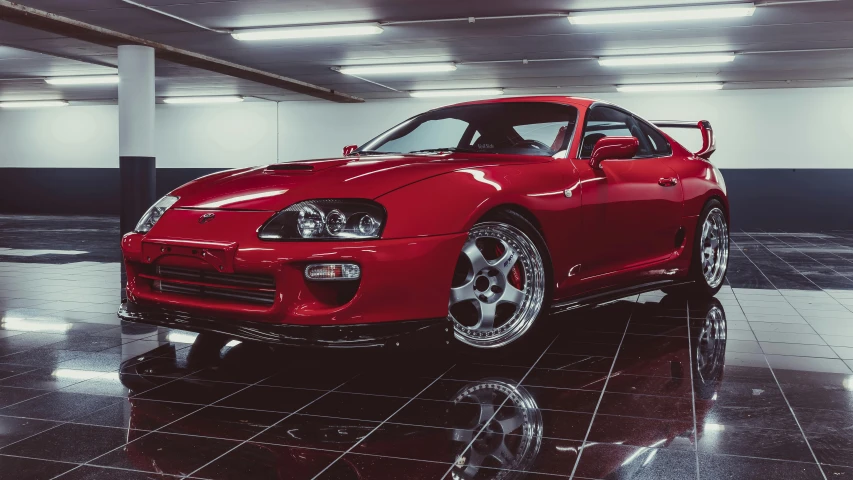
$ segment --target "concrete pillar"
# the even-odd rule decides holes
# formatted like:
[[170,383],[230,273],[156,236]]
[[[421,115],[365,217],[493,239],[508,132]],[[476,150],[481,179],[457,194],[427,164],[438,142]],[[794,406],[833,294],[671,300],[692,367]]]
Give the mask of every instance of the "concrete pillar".
[[118,68],[120,80],[118,88],[119,108],[119,142],[121,190],[120,222],[122,234],[132,231],[141,216],[156,200],[156,191],[154,145],[155,90],[154,83],[154,51],[151,47],[132,45],[118,46]]

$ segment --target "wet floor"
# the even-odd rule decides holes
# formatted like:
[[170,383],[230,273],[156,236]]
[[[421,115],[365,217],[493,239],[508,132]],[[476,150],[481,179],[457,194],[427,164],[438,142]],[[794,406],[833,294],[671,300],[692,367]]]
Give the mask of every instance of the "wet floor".
[[756,232],[734,234],[729,281],[715,300],[693,301],[653,292],[552,319],[551,328],[522,351],[471,356],[448,350],[356,352],[275,348],[235,341],[212,355],[194,333],[121,322],[115,316],[120,290],[120,270],[110,238],[118,235],[112,218],[0,217],[0,478],[124,479],[165,478],[241,479],[544,479],[566,477],[590,479],[824,479],[853,479],[853,231],[804,234]]

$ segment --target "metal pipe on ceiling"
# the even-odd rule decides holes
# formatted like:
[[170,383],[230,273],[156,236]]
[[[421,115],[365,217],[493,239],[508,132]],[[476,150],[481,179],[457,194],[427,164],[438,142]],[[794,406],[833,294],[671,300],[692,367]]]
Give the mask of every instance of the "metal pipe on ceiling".
[[157,58],[188,66],[247,80],[339,103],[361,103],[363,99],[327,88],[269,72],[231,62],[101,27],[16,3],[8,0],[0,0],[0,20],[104,46],[115,47],[122,45],[144,45],[155,49]]
[[230,34],[234,30],[228,29],[219,29],[208,27],[199,23],[197,23],[187,19],[141,3],[136,2],[132,0],[121,0],[122,2],[156,13],[199,28],[216,33]]
[[380,25],[393,25],[416,24],[431,23],[454,22],[463,22],[474,23],[478,20],[494,20],[517,19],[537,18],[560,17],[567,17],[569,13],[546,13],[542,14],[529,14],[498,16],[479,16],[437,19],[413,20],[391,21],[380,22]]
[[[382,26],[438,23],[461,22],[474,23],[479,20],[497,20],[543,18],[568,17],[570,12],[554,12],[552,13],[508,15],[490,16],[477,16],[431,19],[388,21],[377,22]],[[230,34],[240,30],[234,29],[221,29],[209,27],[204,25],[133,0],[120,0],[123,2],[173,19],[215,33]],[[841,0],[759,0],[754,2],[755,7],[795,4],[836,2]],[[580,11],[606,11],[611,9],[585,9]]]

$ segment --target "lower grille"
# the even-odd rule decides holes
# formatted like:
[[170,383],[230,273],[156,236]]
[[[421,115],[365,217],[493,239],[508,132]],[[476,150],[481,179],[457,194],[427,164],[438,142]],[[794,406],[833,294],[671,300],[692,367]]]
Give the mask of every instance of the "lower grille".
[[269,306],[273,304],[276,297],[275,280],[272,276],[241,274],[228,274],[211,271],[177,267],[159,266],[155,270],[156,276],[147,277],[153,280],[152,286],[156,291],[199,297],[212,298],[231,301],[239,301]]

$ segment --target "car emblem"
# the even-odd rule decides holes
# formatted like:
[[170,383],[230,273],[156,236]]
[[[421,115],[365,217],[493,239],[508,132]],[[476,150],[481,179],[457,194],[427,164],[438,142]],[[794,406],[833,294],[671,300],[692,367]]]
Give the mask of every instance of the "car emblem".
[[206,213],[199,217],[198,222],[201,224],[203,224],[211,221],[215,218],[215,214],[213,213]]

